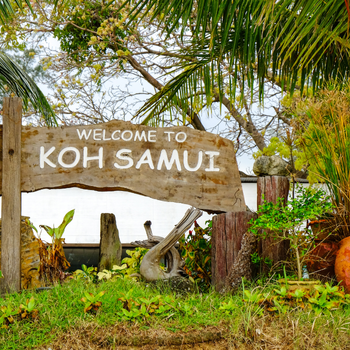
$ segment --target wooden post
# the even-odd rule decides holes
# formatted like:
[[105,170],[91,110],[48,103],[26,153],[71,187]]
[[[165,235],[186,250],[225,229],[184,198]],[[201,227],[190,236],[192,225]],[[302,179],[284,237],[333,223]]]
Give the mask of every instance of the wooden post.
[[[283,198],[285,203],[287,202],[289,190],[289,181],[287,177],[281,176],[267,176],[265,177],[259,177],[257,183],[257,203],[258,207],[263,204],[263,196],[266,201],[276,203],[278,198]],[[261,257],[265,258],[269,258],[273,264],[286,260],[287,252],[289,248],[289,243],[287,240],[277,243],[271,238],[267,238],[260,241],[259,245],[259,249]]]
[[1,268],[4,278],[1,282],[1,289],[3,292],[8,291],[19,291],[21,288],[21,258],[20,254],[21,248],[21,155],[21,130],[22,108],[22,100],[17,97],[5,97],[3,103],[3,134],[2,157],[2,226],[1,253]]
[[101,214],[100,229],[100,245],[99,268],[99,272],[105,269],[109,270],[112,269],[113,265],[120,265],[121,261],[122,248],[121,243],[119,237],[119,232],[116,225],[116,219],[114,214],[103,213]]
[[217,290],[221,290],[225,285],[225,281],[233,266],[234,260],[237,256],[241,246],[242,237],[249,227],[249,221],[254,218],[256,218],[256,214],[248,211],[242,211],[240,212],[231,212],[217,215],[213,217],[212,244],[212,250],[211,254],[212,260],[212,285],[214,285]]

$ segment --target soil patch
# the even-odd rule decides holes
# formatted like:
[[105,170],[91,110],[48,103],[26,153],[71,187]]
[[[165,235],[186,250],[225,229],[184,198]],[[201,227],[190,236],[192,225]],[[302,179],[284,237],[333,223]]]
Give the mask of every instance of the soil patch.
[[162,349],[191,349],[200,350],[215,349],[219,350],[230,349],[228,342],[225,338],[227,331],[214,327],[209,327],[199,330],[192,330],[185,332],[178,331],[174,332],[161,328],[144,330],[135,325],[131,326],[115,325],[116,326],[103,327],[90,324],[71,329],[66,333],[61,335],[51,344],[41,348],[47,350],[67,350],[84,349],[88,350],[103,349],[116,349],[120,350],[143,349],[147,350]]

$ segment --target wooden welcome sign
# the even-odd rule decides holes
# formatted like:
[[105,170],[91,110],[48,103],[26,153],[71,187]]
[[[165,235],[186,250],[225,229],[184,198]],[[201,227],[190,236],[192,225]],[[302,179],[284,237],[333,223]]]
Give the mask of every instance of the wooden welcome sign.
[[15,98],[4,98],[4,124],[1,133],[2,156],[0,165],[2,177],[1,185],[2,203],[2,249],[1,264],[3,272],[7,274],[7,286],[14,285],[18,290],[20,281],[19,253],[20,241],[20,193],[46,189],[76,187],[101,191],[125,190],[161,200],[189,204],[197,208],[213,212],[226,212],[245,211],[244,197],[232,142],[217,135],[184,127],[156,128],[119,121],[112,121],[104,124],[50,128],[21,127],[21,99]]
[[21,191],[28,192],[46,188],[55,188],[78,187],[102,191],[125,190],[161,200],[184,203],[206,210],[225,212],[245,210],[245,206],[239,174],[232,142],[213,134],[184,127],[154,128],[115,120],[104,124],[50,128],[42,127],[22,127],[21,170]]

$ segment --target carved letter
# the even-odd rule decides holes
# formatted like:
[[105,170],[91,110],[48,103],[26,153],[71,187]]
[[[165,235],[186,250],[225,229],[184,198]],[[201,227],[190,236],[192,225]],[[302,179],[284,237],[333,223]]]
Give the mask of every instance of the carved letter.
[[170,135],[175,133],[176,132],[168,131],[164,131],[164,133],[168,135],[168,142],[172,141],[171,140],[171,139]]
[[[185,132],[180,132],[176,134],[175,139],[176,141],[180,143],[184,142],[187,138],[187,136]],[[182,135],[183,139],[181,140],[180,141],[179,135]]]
[[220,168],[215,168],[214,165],[214,158],[215,156],[219,156],[220,154],[219,152],[211,151],[206,151],[205,154],[209,155],[209,168],[206,168],[205,171],[211,171],[216,172],[220,171]]
[[120,139],[119,135],[118,137],[114,137],[114,136],[116,133],[120,133],[120,130],[117,130],[113,132],[111,136],[113,140],[120,140]]
[[148,133],[148,141],[151,142],[156,142],[156,130],[149,130]]
[[136,165],[136,169],[139,169],[142,164],[148,164],[151,170],[152,169],[153,171],[154,167],[152,157],[149,149],[147,149],[144,153],[139,160]]
[[112,139],[110,138],[106,138],[106,130],[103,130],[103,141],[107,141]]
[[145,131],[142,131],[140,135],[140,132],[137,130],[135,134],[134,140],[135,142],[138,138],[139,141],[142,141],[142,139],[147,142]]
[[188,163],[188,152],[186,149],[183,154],[183,158],[184,168],[189,171],[193,171],[192,172],[196,171],[201,167],[203,156],[203,152],[201,151],[199,151],[198,156],[198,160],[197,165],[193,168],[190,167]]
[[177,150],[173,150],[170,161],[168,158],[166,151],[163,149],[161,152],[158,163],[157,168],[157,170],[161,170],[162,166],[163,162],[164,163],[167,170],[171,170],[173,164],[175,161],[178,171],[181,171],[181,167],[179,158],[178,151]]
[[[78,149],[74,147],[67,147],[63,149],[62,149],[58,157],[58,163],[63,167],[67,168],[71,168],[75,167],[78,163],[80,159],[80,153]],[[75,153],[75,159],[72,164],[67,164],[63,162],[63,155],[67,152],[68,152],[71,151]]]
[[114,167],[120,169],[125,169],[129,168],[133,166],[133,159],[128,156],[124,155],[122,154],[129,153],[133,152],[129,149],[121,149],[116,153],[116,157],[121,160],[127,161],[129,163],[126,165],[119,165],[118,163],[114,163]]
[[102,133],[102,129],[94,129],[93,132],[93,139],[96,140],[101,141]]
[[54,168],[57,166],[49,160],[48,157],[55,149],[55,147],[52,147],[45,153],[44,154],[45,150],[43,146],[41,146],[40,149],[40,168],[44,168],[44,164],[46,163],[50,166]]
[[[130,141],[132,139],[133,135],[132,131],[128,130],[126,130],[122,132],[121,136],[122,140],[126,141]],[[128,138],[125,137],[125,134],[128,133],[130,134],[130,137]]]
[[88,157],[88,149],[89,148],[85,147],[83,149],[83,167],[86,168],[87,168],[87,162],[93,160],[98,160],[99,162],[99,168],[103,168],[103,147],[100,147],[99,150],[99,155],[97,156]]
[[81,132],[79,131],[81,130],[77,129],[78,136],[81,141],[84,136],[85,140],[88,140],[91,134],[92,130],[90,129],[88,133],[87,132],[84,128]]

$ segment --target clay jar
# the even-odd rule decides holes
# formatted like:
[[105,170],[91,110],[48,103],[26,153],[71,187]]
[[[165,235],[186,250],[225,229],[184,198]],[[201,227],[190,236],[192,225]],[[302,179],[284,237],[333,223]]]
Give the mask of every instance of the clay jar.
[[347,237],[341,241],[340,244],[340,248],[338,252],[337,251],[337,256],[335,262],[335,272],[338,282],[342,281],[340,285],[344,286],[346,292],[350,294],[350,237]]
[[317,246],[310,252],[309,259],[307,262],[307,270],[310,272],[317,273],[317,277],[322,279],[322,277],[329,278],[334,278],[335,276],[334,266],[336,258],[337,251],[339,250],[339,243],[333,242],[324,242],[320,243],[316,242]]

